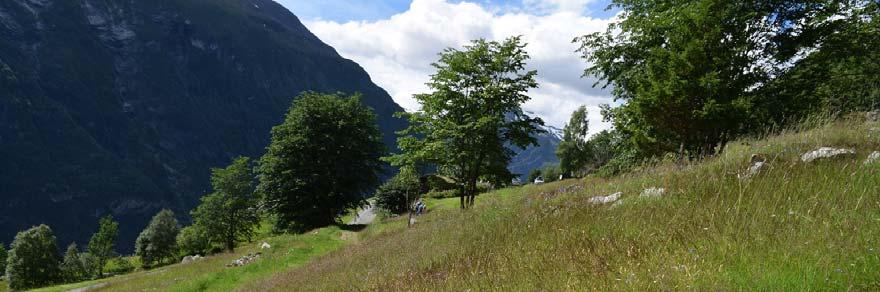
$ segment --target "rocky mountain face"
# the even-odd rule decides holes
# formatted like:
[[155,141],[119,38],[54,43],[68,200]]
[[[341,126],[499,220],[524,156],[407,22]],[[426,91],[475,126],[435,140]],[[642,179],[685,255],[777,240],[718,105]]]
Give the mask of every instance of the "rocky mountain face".
[[554,164],[560,162],[557,157],[555,151],[562,139],[562,130],[551,126],[544,126],[543,128],[546,132],[534,136],[537,140],[539,146],[531,147],[521,150],[517,154],[512,160],[508,168],[513,173],[518,175],[522,181],[526,181],[528,175],[531,170],[542,167],[548,164]]
[[[225,166],[238,155],[259,157],[268,143],[270,127],[280,123],[293,98],[303,91],[362,93],[362,102],[375,110],[388,149],[395,148],[395,131],[405,128],[406,122],[391,116],[402,109],[355,63],[339,56],[336,51],[311,34],[292,13],[271,0],[0,0],[0,158],[0,242],[10,243],[16,232],[44,222],[52,226],[62,247],[73,241],[84,244],[96,229],[99,218],[112,213],[121,222],[118,249],[130,253],[136,236],[154,213],[165,207],[174,210],[185,222],[188,212],[209,189],[209,168]],[[510,168],[525,175],[531,168],[543,165],[556,147],[550,136],[541,137],[542,146],[522,151]]]
[[111,214],[121,221],[120,249],[129,251],[136,236],[150,217],[161,208],[174,209],[182,219],[200,196],[209,191],[209,167],[225,166],[237,155],[260,156],[269,140],[269,129],[281,121],[293,98],[303,91],[363,93],[362,101],[376,111],[387,146],[394,148],[394,132],[405,127],[406,123],[391,116],[401,109],[384,90],[375,85],[360,66],[342,57],[307,30],[293,14],[272,0],[0,0],[0,156],[0,242],[10,242],[16,232],[40,223],[48,223],[58,235],[62,246],[72,241],[85,244],[101,216]]

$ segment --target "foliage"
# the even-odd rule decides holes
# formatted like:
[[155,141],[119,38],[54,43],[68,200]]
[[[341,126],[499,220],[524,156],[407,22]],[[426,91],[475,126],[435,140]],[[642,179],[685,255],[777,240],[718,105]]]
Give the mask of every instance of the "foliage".
[[419,198],[421,194],[421,187],[418,174],[409,168],[404,168],[396,175],[378,188],[375,195],[376,205],[381,209],[389,212],[393,214],[402,214],[409,211],[409,206]]
[[311,93],[303,93],[293,103],[283,123],[272,129],[272,140],[260,162],[258,191],[263,197],[266,210],[276,216],[276,229],[291,229],[302,231],[314,227],[330,225],[351,209],[365,205],[365,196],[373,191],[380,181],[378,175],[384,166],[379,158],[386,152],[381,140],[381,134],[376,125],[376,117],[371,109],[361,104],[359,95],[344,97],[340,95]]
[[563,172],[559,164],[546,164],[540,168],[534,169],[530,171],[528,183],[533,183],[537,177],[541,177],[544,182],[553,182],[559,180],[560,176],[563,176]]
[[87,253],[80,253],[76,244],[77,243],[71,243],[67,249],[62,262],[60,268],[64,281],[69,283],[82,281],[90,278],[95,275],[96,271],[103,268],[95,266],[98,264],[97,257]]
[[88,249],[89,254],[95,258],[97,262],[96,265],[97,268],[94,272],[98,274],[95,276],[102,277],[104,268],[108,259],[112,258],[116,255],[115,248],[115,243],[118,233],[119,225],[110,214],[100,219],[99,229],[91,238],[89,242]]
[[165,209],[156,214],[151,220],[148,226],[141,232],[136,241],[135,248],[135,254],[141,258],[143,267],[148,267],[155,263],[161,263],[169,259],[174,259],[176,255],[176,237],[179,231],[178,223],[172,211]]
[[134,271],[135,267],[131,260],[125,257],[116,257],[109,260],[105,268],[108,273],[115,274],[121,274],[128,273]]
[[409,119],[410,127],[399,133],[398,146],[403,153],[386,158],[396,166],[413,165],[419,163],[434,164],[447,171],[460,185],[461,192],[460,207],[465,208],[472,205],[477,189],[477,181],[482,177],[491,181],[509,181],[513,176],[506,168],[514,153],[508,146],[523,148],[537,143],[532,134],[539,132],[537,125],[544,125],[541,119],[528,117],[521,109],[521,105],[530,99],[526,94],[529,89],[536,88],[535,71],[525,71],[526,62],[529,58],[519,37],[513,37],[501,42],[476,40],[462,50],[450,48],[441,53],[438,61],[432,64],[436,71],[427,85],[433,92],[413,96],[421,104],[421,111],[399,114]]
[[582,170],[588,162],[587,160],[591,155],[587,142],[589,131],[589,122],[586,107],[582,106],[572,113],[569,123],[564,127],[562,140],[559,144],[556,150],[556,154],[560,161],[560,167],[563,174],[572,175]]
[[195,225],[199,225],[203,229],[201,234],[206,234],[211,242],[222,243],[228,251],[233,251],[236,242],[240,240],[251,240],[255,229],[260,221],[257,206],[257,200],[254,196],[254,176],[249,158],[239,156],[225,169],[213,168],[211,180],[214,192],[202,198],[199,206],[191,212]]
[[212,246],[208,235],[203,226],[197,224],[182,228],[176,239],[177,245],[180,253],[185,256],[188,255],[207,255]]
[[7,260],[6,278],[11,290],[25,290],[40,287],[59,282],[62,276],[59,267],[60,261],[56,239],[50,227],[44,225],[40,225],[18,233],[10,247]]
[[0,243],[0,277],[5,276],[6,274],[7,252],[5,247],[3,243],[1,241]]

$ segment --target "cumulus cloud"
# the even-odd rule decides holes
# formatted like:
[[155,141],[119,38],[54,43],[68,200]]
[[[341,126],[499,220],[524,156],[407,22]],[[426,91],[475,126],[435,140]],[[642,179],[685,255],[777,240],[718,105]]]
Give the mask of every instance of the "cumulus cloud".
[[604,90],[592,88],[594,79],[580,77],[586,65],[575,52],[577,45],[571,42],[574,37],[605,29],[612,19],[600,19],[584,16],[583,11],[590,0],[523,0],[523,10],[493,10],[487,6],[465,1],[459,2],[444,0],[414,0],[406,11],[381,20],[339,23],[325,20],[306,20],[305,23],[313,33],[332,46],[343,56],[359,63],[368,71],[375,82],[387,90],[398,103],[408,110],[418,110],[418,105],[411,95],[429,91],[425,85],[433,71],[430,64],[437,60],[437,54],[447,47],[459,48],[478,38],[501,40],[511,36],[522,35],[531,58],[529,67],[538,71],[540,88],[529,92],[533,99],[524,105],[524,109],[542,117],[548,124],[560,127],[566,123],[572,111],[582,105],[588,105],[593,133],[609,127],[601,122],[597,105],[611,102],[610,94]]

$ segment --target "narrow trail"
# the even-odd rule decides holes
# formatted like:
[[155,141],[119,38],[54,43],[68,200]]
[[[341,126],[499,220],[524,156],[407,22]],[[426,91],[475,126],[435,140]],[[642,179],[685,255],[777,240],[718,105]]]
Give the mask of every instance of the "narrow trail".
[[371,223],[375,220],[376,216],[375,211],[375,207],[371,204],[369,207],[359,210],[356,218],[352,220],[349,224],[358,225],[366,225]]

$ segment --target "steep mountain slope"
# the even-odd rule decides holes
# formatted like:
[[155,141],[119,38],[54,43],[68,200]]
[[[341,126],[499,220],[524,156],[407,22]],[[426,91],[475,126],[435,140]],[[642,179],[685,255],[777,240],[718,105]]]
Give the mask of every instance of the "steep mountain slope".
[[137,232],[145,225],[148,217],[161,208],[171,208],[183,215],[208,189],[209,168],[226,165],[236,155],[260,156],[268,140],[270,128],[280,122],[293,97],[302,91],[361,92],[365,104],[375,109],[388,147],[394,147],[394,131],[404,128],[405,122],[391,116],[400,109],[383,90],[375,85],[360,66],[343,58],[307,30],[294,15],[272,0],[161,0],[139,1],[99,0],[8,0],[0,2],[0,156],[0,242],[9,242],[16,231],[41,223],[51,224],[63,245],[73,240],[84,243],[97,226],[98,217],[111,213],[122,221],[120,248],[129,249]]
[[558,163],[559,160],[555,153],[555,151],[561,140],[561,130],[552,126],[545,126],[544,129],[547,132],[535,135],[539,145],[537,146],[529,147],[518,152],[511,162],[508,168],[512,173],[518,174],[522,182],[526,180],[530,171],[537,168],[550,164]]

